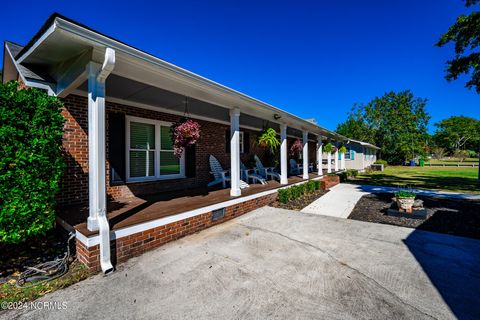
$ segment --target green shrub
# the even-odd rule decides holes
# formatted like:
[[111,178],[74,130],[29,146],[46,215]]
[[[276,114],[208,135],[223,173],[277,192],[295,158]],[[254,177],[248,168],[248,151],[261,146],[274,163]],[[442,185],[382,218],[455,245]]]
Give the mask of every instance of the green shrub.
[[348,173],[346,171],[342,171],[344,172],[341,172],[337,174],[340,178],[340,182],[344,182],[347,181],[348,177]]
[[64,118],[61,114],[62,103],[55,97],[48,96],[46,92],[39,89],[26,89],[18,90],[18,82],[10,82],[6,84],[0,84],[0,194],[0,242],[9,243],[18,243],[25,240],[34,235],[43,234],[54,226],[55,214],[55,197],[64,166],[61,150]]
[[312,180],[306,183],[306,189],[307,193],[313,193],[316,189],[315,185],[315,181]]
[[385,169],[388,165],[388,162],[385,160],[379,159],[375,161],[375,164],[383,164]]
[[285,204],[290,200],[290,188],[285,188],[283,189],[279,189],[278,192],[279,202]]
[[348,169],[347,172],[347,176],[350,177],[354,177],[354,178],[358,176],[359,173],[358,170],[354,169]]
[[321,187],[321,181],[319,180],[313,180],[314,184],[316,190],[319,190]]

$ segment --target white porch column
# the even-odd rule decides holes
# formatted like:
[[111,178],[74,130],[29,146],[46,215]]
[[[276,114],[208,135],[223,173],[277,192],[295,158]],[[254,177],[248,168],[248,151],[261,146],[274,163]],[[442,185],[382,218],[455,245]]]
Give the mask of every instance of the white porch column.
[[281,165],[280,182],[283,186],[284,185],[288,184],[288,171],[287,144],[287,125],[285,124],[281,124],[280,127],[280,137],[281,141],[280,152],[280,163]]
[[99,230],[100,242],[100,265],[104,273],[108,273],[114,270],[110,260],[110,230],[108,222],[106,206],[106,184],[105,133],[105,83],[106,79],[113,69],[115,64],[115,50],[106,47],[103,65],[95,62],[88,63],[86,69],[88,80],[88,148],[89,170],[89,216],[87,220],[87,228],[92,231]]
[[339,171],[339,167],[338,154],[338,143],[335,143],[336,150],[334,154],[334,171],[337,172]]
[[318,164],[318,174],[319,176],[323,176],[323,147],[322,140],[322,136],[317,136],[317,153],[316,157]]
[[340,153],[340,159],[341,157],[340,164],[340,168],[341,170],[345,170],[346,169],[345,160],[345,153],[341,152],[343,153]]
[[308,168],[309,170],[308,153],[308,133],[307,131],[303,131],[303,150],[302,148],[303,156],[303,179],[309,179]]
[[91,62],[87,65],[88,85],[88,148],[89,170],[89,216],[87,222],[87,228],[91,231],[98,230],[98,223],[97,219],[98,213],[106,213],[106,193],[105,170],[105,100],[104,102],[105,90],[104,83],[100,83],[96,78],[101,68],[101,64]]
[[332,167],[331,162],[332,158],[332,154],[333,153],[329,152],[327,154],[327,173],[331,173],[332,171]]
[[241,196],[240,183],[240,155],[239,124],[240,112],[238,108],[230,109],[231,134],[231,138],[230,142],[231,144],[230,148],[231,152],[231,185],[230,196]]

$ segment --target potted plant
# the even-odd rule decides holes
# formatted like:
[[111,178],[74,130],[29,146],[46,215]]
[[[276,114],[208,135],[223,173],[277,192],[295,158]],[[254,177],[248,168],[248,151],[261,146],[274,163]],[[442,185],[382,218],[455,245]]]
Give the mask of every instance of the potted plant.
[[330,153],[332,152],[334,147],[333,146],[331,143],[327,143],[327,144],[323,146],[323,152],[326,153]]
[[402,190],[400,191],[395,192],[395,199],[397,204],[399,208],[407,212],[412,212],[412,208],[414,204],[416,195],[414,192]]
[[303,145],[300,140],[300,139],[297,138],[290,148],[290,154],[293,156],[299,153],[303,149]]
[[170,127],[171,132],[174,151],[175,156],[180,158],[184,151],[186,147],[196,144],[200,136],[200,124],[192,119],[187,119],[174,124]]
[[277,137],[277,134],[273,128],[267,128],[258,136],[257,141],[258,145],[265,148],[267,148],[271,151],[272,155],[276,150],[279,147],[280,143]]

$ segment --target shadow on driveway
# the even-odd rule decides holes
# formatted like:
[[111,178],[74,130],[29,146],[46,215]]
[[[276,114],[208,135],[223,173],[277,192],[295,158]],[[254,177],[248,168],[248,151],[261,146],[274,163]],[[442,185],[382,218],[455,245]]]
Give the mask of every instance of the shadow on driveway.
[[480,293],[480,242],[466,238],[438,234],[422,231],[414,231],[403,241],[421,266],[424,272],[441,295],[445,302],[458,319],[480,319],[480,306],[478,303],[478,297]]

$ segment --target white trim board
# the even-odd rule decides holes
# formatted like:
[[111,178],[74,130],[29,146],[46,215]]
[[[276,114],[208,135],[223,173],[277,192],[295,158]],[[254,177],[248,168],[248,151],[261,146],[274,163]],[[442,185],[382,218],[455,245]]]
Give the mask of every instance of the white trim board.
[[[324,176],[320,176],[307,180],[305,180],[292,184],[269,190],[236,199],[234,199],[192,210],[158,219],[112,231],[110,233],[110,239],[113,240],[121,238],[155,228],[203,214],[218,209],[231,206],[261,197],[275,193],[280,189],[287,188],[296,185],[302,184],[310,180],[320,180]],[[88,237],[77,230],[76,233],[76,238],[87,247],[91,247],[99,244],[100,240],[99,235]]]

